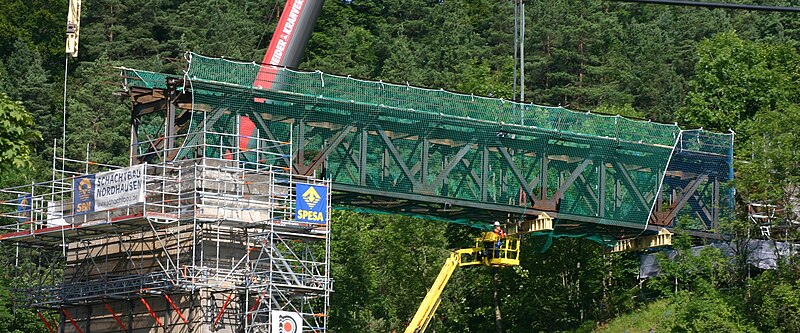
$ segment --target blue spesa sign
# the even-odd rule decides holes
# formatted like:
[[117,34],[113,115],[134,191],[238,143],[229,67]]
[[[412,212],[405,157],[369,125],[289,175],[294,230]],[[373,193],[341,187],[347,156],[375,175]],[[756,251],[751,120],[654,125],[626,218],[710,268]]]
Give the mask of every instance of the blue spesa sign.
[[74,215],[79,215],[93,212],[95,208],[94,201],[95,175],[88,175],[73,179],[73,199]]
[[327,194],[328,190],[326,186],[318,186],[306,184],[297,184],[296,187],[297,202],[295,218],[297,221],[324,224],[327,222],[327,206],[328,198]]

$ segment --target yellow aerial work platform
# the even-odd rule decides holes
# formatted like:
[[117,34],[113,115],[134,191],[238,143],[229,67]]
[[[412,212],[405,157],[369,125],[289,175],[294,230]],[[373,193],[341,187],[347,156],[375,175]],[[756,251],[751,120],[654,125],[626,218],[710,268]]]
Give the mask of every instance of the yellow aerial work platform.
[[549,230],[553,230],[552,218],[545,213],[541,213],[537,219],[524,222],[520,225],[514,225],[507,227],[509,235],[502,237],[493,232],[483,232],[481,238],[476,238],[474,247],[453,251],[445,263],[435,281],[406,329],[404,333],[420,333],[425,331],[441,301],[441,295],[449,280],[457,267],[482,265],[493,267],[510,267],[519,265],[520,234]]
[[477,238],[474,247],[453,251],[445,263],[435,281],[405,331],[407,333],[415,333],[424,332],[438,307],[441,301],[441,295],[450,278],[457,267],[481,265],[496,267],[507,267],[519,265],[519,249],[520,241],[518,237],[512,236],[500,239],[492,232],[486,232],[482,238]]
[[[507,236],[501,236],[493,232],[483,232],[481,238],[477,238],[473,247],[453,251],[445,263],[440,272],[405,331],[405,333],[421,333],[425,331],[441,301],[441,295],[449,280],[457,267],[482,265],[492,267],[510,267],[519,265],[520,235],[542,231],[553,230],[553,220],[547,213],[541,213],[537,218],[506,226]],[[672,233],[663,228],[658,234],[636,238],[620,240],[614,248],[608,248],[608,252],[615,252],[635,250],[646,248],[670,245]]]

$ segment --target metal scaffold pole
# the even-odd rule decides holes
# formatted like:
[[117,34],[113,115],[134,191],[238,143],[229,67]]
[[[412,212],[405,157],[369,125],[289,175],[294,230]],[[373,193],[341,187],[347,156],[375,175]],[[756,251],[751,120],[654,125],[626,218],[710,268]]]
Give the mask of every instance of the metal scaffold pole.
[[[138,126],[131,148],[133,166],[122,167],[90,162],[88,152],[85,161],[65,159],[81,173],[63,170],[65,176],[58,179],[56,170],[49,181],[1,191],[20,198],[1,203],[17,207],[9,216],[19,221],[0,232],[0,241],[23,247],[55,248],[65,253],[60,276],[54,276],[55,284],[20,289],[20,297],[38,309],[53,309],[71,315],[76,325],[61,325],[65,332],[90,328],[93,333],[118,332],[120,327],[159,330],[234,332],[267,332],[275,318],[293,318],[309,331],[325,331],[329,295],[331,290],[328,222],[330,181],[292,174],[292,128],[281,129],[252,121],[261,116],[197,97],[190,82],[186,91],[176,92],[164,91],[170,106],[138,115],[134,105],[133,123],[164,123],[154,138],[153,127]],[[295,212],[305,192],[310,201],[304,204],[311,217],[301,218]],[[20,259],[26,252],[20,250],[15,257]],[[114,312],[127,307],[128,313]]]

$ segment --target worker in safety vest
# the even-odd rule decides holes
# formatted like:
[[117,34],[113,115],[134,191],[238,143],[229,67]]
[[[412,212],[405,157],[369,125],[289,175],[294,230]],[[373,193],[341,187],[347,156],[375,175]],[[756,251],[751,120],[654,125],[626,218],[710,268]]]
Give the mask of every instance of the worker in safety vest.
[[494,224],[494,229],[493,231],[499,239],[507,237],[506,236],[506,234],[504,230],[503,230],[499,221],[495,221]]
[[500,258],[500,250],[502,246],[503,242],[506,237],[506,234],[501,225],[499,221],[494,221],[494,227],[493,232],[495,235],[494,249],[492,257],[496,258]]

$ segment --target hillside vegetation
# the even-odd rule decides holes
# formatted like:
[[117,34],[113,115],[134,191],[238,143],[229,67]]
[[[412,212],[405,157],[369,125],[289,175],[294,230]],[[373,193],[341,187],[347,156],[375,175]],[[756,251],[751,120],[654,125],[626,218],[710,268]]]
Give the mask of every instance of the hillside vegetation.
[[675,306],[666,300],[659,300],[647,304],[629,313],[625,314],[613,319],[607,323],[599,326],[592,332],[601,333],[620,333],[624,332],[633,333],[648,333],[652,330],[656,332],[669,332],[672,326],[675,310]]
[[[525,95],[528,102],[623,115],[725,132],[736,131],[738,202],[769,201],[792,209],[800,178],[800,22],[794,14],[660,6],[596,0],[528,1],[525,43]],[[184,66],[184,51],[260,62],[283,5],[280,1],[250,0],[101,0],[84,2],[79,58],[68,61],[67,120],[62,118],[66,0],[0,1],[0,122],[12,118],[0,128],[0,184],[5,186],[49,179],[53,142],[62,138],[62,121],[67,121],[67,157],[82,158],[88,145],[96,162],[127,165],[130,106],[112,94],[119,89],[119,73],[112,66],[176,73]],[[692,256],[687,248],[701,240],[678,238],[678,260],[662,263],[662,276],[639,283],[637,253],[603,254],[598,244],[584,239],[559,238],[544,252],[548,239],[530,237],[523,240],[522,266],[511,269],[476,268],[457,272],[448,287],[430,332],[550,332],[554,331],[655,332],[800,332],[800,260],[785,257],[776,270],[758,272],[738,258],[724,258],[712,249]],[[506,0],[327,0],[299,68],[352,76],[513,99],[513,3]],[[464,245],[477,233],[462,226],[404,217],[336,212],[333,217],[332,270],[335,283],[329,322],[331,332],[391,332],[403,329],[450,250]],[[0,292],[0,332],[46,332],[31,311],[12,308],[14,298],[6,291]],[[761,234],[744,216],[741,204],[739,218],[720,227],[737,243]],[[2,248],[3,288],[27,282],[14,279],[13,248]],[[769,0],[740,2],[799,6],[800,1]],[[779,237],[794,241],[796,230],[790,229]],[[789,208],[781,219],[797,219]],[[26,269],[33,263],[23,263],[15,269]]]

